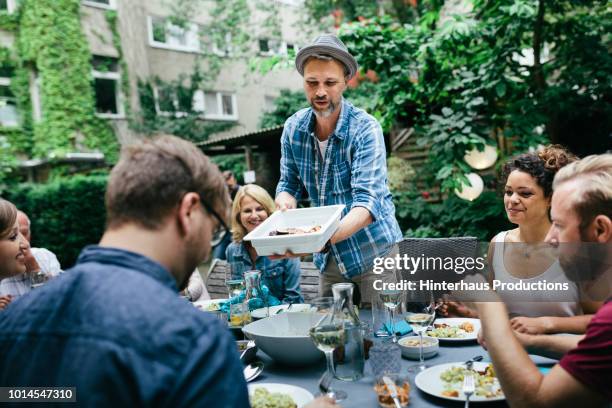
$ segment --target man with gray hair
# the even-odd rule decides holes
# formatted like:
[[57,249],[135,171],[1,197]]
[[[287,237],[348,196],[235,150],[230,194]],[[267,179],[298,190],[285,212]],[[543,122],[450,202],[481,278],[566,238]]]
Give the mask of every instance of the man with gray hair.
[[[304,90],[311,107],[298,111],[286,121],[281,140],[281,176],[276,192],[276,206],[282,210],[295,208],[305,189],[313,206],[344,204],[345,208],[338,229],[320,252],[314,255],[314,261],[322,273],[319,290],[321,296],[330,296],[332,284],[345,281],[357,284],[362,305],[368,305],[372,300],[374,280],[382,278],[372,272],[375,257],[392,256],[397,250],[397,242],[401,240],[402,234],[395,218],[395,210],[387,184],[386,153],[382,129],[376,119],[361,109],[357,108],[342,97],[349,81],[357,72],[359,66],[344,44],[335,35],[323,34],[298,52],[295,63],[298,71],[304,78]],[[283,256],[295,256],[288,253]]]

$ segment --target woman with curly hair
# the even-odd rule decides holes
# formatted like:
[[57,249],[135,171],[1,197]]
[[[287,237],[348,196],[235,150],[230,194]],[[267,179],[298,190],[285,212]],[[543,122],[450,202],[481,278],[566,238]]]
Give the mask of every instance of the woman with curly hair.
[[[490,281],[496,280],[508,284],[517,284],[521,282],[542,282],[567,285],[568,290],[562,292],[505,290],[497,292],[506,304],[511,317],[512,328],[520,333],[535,334],[570,333],[584,333],[593,313],[601,306],[600,302],[583,301],[583,297],[577,285],[566,278],[551,247],[543,242],[551,226],[550,213],[553,180],[558,170],[578,158],[560,145],[550,145],[537,152],[521,154],[507,162],[503,168],[504,190],[504,207],[509,221],[518,227],[514,229],[500,232],[492,239],[489,251]],[[450,302],[443,308],[443,312],[465,316],[476,316],[475,312],[458,303]]]

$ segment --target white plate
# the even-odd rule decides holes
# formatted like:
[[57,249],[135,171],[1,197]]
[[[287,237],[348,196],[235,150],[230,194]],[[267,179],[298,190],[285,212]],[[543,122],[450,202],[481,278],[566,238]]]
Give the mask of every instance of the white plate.
[[[428,394],[444,399],[456,401],[465,401],[465,396],[461,391],[461,384],[457,388],[459,392],[459,397],[453,397],[445,396],[440,393],[445,390],[444,386],[444,382],[440,379],[440,375],[446,370],[452,367],[459,366],[465,367],[464,362],[457,362],[455,363],[451,363],[443,364],[431,367],[419,373],[415,378],[415,384],[419,389]],[[504,395],[488,398],[474,394],[470,398],[470,402],[500,401],[505,399]],[[478,371],[484,371],[488,365],[488,363],[482,362],[474,362],[473,368]]]
[[[470,322],[474,326],[474,330],[469,333],[465,333],[465,337],[456,338],[442,337],[435,337],[442,341],[449,342],[466,342],[478,340],[476,339],[481,327],[480,319],[468,318],[439,318],[434,321],[433,325],[438,324],[444,323],[450,326],[459,326],[465,322]],[[425,335],[433,337],[428,330]]]
[[[310,311],[311,306],[307,304],[293,304],[287,313],[306,312]],[[272,306],[268,308],[269,310],[269,316],[272,316],[276,314],[281,310],[285,310],[290,306],[287,304],[282,304],[280,305]],[[266,308],[259,308],[261,309],[256,309],[251,312],[251,316],[257,319],[261,319],[266,317]],[[286,311],[281,313],[286,313]]]
[[276,392],[286,394],[290,396],[297,405],[298,408],[302,407],[310,402],[314,400],[314,396],[310,392],[303,388],[291,385],[278,383],[253,383],[248,385],[249,396],[254,393],[255,389],[260,388],[264,388],[271,392]]
[[202,300],[194,302],[193,303],[194,306],[203,311],[216,311],[220,309],[220,303],[229,300],[227,299],[209,299],[207,300]]

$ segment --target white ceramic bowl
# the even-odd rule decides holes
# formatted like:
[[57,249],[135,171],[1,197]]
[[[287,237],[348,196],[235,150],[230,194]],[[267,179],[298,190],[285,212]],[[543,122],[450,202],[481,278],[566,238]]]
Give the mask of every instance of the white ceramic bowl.
[[[413,359],[417,360],[420,358],[419,336],[408,336],[400,339],[398,343],[401,349],[402,356],[408,359]],[[423,354],[424,358],[429,358],[438,354],[439,348],[439,340],[433,337],[423,336]]]
[[[270,316],[287,312],[288,313],[296,313],[307,312],[311,310],[312,306],[308,304],[292,304],[290,309],[288,311],[289,305],[287,304],[280,304],[282,305],[272,306],[268,308],[269,317]],[[251,316],[256,319],[261,319],[266,317],[266,308],[259,308],[261,309],[256,309],[251,312]]]
[[[345,205],[332,205],[328,206],[304,208],[282,211],[276,211],[261,224],[242,239],[246,241],[250,241],[259,256],[267,256],[275,254],[283,254],[288,250],[294,253],[312,253],[320,250],[330,238],[337,228]],[[317,226],[321,226],[320,230],[316,232],[296,235],[279,235],[269,236],[270,232],[280,229],[295,228],[311,228]]]
[[258,348],[267,354],[278,363],[296,366],[304,366],[317,362],[325,355],[316,348],[309,336],[309,329],[316,323],[315,318],[320,315],[313,313],[282,313],[266,318],[255,321],[245,326],[242,330],[247,337],[254,340]]

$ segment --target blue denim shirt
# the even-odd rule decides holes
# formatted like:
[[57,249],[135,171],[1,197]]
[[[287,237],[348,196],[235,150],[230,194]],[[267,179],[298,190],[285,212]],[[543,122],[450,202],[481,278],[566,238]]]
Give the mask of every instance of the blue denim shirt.
[[[294,114],[286,121],[281,139],[281,175],[276,194],[287,192],[298,200],[304,187],[313,206],[345,204],[343,217],[354,207],[364,207],[370,212],[373,222],[347,239],[333,245],[331,251],[344,277],[351,278],[372,268],[375,257],[386,255],[394,244],[401,240],[402,234],[395,217],[395,210],[387,183],[386,150],[381,126],[372,116],[343,99],[339,118],[336,128],[330,136],[324,158],[319,154],[314,133],[315,116],[311,108],[303,109]],[[321,271],[325,267],[328,254],[316,253],[313,260]]]
[[5,386],[76,386],[77,405],[88,407],[130,406],[197,407],[249,407],[248,394],[234,339],[227,329],[213,316],[198,310],[178,296],[175,282],[168,271],[156,262],[137,254],[117,249],[93,246],[83,249],[75,267],[42,287],[18,299],[0,314],[0,385]]
[[233,279],[242,279],[245,271],[256,269],[261,271],[263,276],[264,282],[268,287],[273,295],[284,303],[302,303],[303,299],[301,295],[300,282],[300,264],[298,259],[290,259],[272,260],[267,257],[261,256],[257,257],[254,266],[251,260],[248,251],[243,242],[232,242],[228,247],[226,251],[226,258],[231,267]]

